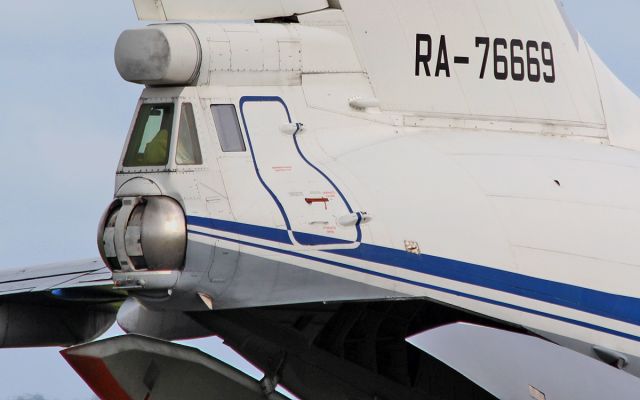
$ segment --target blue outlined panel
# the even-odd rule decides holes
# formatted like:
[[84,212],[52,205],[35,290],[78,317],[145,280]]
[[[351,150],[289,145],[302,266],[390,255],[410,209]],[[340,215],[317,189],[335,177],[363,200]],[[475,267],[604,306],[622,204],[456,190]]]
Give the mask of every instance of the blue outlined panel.
[[304,152],[300,137],[301,133],[299,128],[292,134],[285,134],[281,129],[282,125],[293,123],[289,109],[282,98],[274,96],[247,96],[240,99],[240,112],[243,124],[257,177],[264,188],[268,192],[280,211],[286,228],[298,244],[306,246],[346,245],[361,242],[362,234],[359,220],[354,226],[345,227],[339,225],[337,221],[340,217],[355,212],[341,189],[324,171],[312,162]]

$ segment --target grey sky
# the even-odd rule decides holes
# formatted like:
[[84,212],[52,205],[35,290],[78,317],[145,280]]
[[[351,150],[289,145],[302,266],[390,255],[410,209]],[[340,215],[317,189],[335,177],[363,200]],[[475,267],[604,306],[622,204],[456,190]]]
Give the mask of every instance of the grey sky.
[[[3,6],[0,28],[0,88],[0,147],[4,168],[0,169],[3,197],[0,212],[0,268],[28,265],[95,256],[95,232],[98,218],[113,195],[113,174],[141,87],[121,81],[113,65],[113,47],[120,31],[139,25],[130,0],[106,1],[67,0],[63,3],[44,0],[27,0],[20,2],[9,2]],[[564,0],[570,18],[607,63],[632,90],[640,94],[640,26],[637,20],[640,15],[640,0]],[[59,349],[0,350],[0,400],[10,399],[26,393],[42,393],[46,399],[91,399],[91,393],[57,353]],[[249,365],[236,357],[215,338],[193,343],[203,349],[247,369]]]

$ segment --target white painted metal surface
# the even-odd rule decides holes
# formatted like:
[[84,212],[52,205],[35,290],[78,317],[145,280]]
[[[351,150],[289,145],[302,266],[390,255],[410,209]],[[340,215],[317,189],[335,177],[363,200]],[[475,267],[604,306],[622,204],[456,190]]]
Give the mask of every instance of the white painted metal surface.
[[516,400],[573,399],[596,400],[605,398],[632,399],[636,397],[636,379],[600,363],[541,339],[491,328],[467,324],[453,324],[422,333],[408,339],[410,343],[459,371],[498,398]]
[[[472,116],[484,119],[539,120],[572,125],[576,124],[603,128],[605,123],[596,79],[593,73],[589,49],[583,39],[575,43],[554,1],[529,2],[492,0],[485,1],[399,0],[346,0],[341,2],[356,44],[370,77],[374,89],[383,109],[393,111],[409,111],[427,115],[447,115],[453,118]],[[494,79],[494,56],[511,58],[511,40],[519,40],[524,47],[528,41],[541,41],[529,53],[540,60],[540,72],[558,77],[552,85],[542,78],[536,84],[526,77],[522,82],[509,78],[498,80]],[[556,64],[554,73],[543,64],[541,58],[542,42],[551,43]],[[423,65],[414,74],[416,46],[423,55],[431,54],[428,64],[431,77],[427,77]],[[416,43],[416,34],[429,34],[432,41]],[[516,47],[513,56],[527,58],[527,50]],[[454,62],[456,56],[469,57],[468,64]],[[506,41],[505,48],[494,46],[496,37]],[[487,38],[490,42],[488,48],[476,38]],[[488,51],[485,69],[481,68],[486,51]],[[511,64],[507,58],[506,72],[511,71]],[[437,69],[438,62],[445,63],[446,68]],[[505,66],[500,63],[498,72],[505,70]],[[533,75],[536,68],[532,65]]]
[[139,20],[236,20],[245,19],[252,20],[283,17],[320,10],[328,7],[327,0],[133,0]]

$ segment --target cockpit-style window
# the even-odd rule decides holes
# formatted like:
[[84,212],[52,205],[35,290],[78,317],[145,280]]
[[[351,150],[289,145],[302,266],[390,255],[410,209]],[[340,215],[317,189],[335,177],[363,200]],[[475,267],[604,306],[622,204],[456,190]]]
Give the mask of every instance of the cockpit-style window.
[[176,151],[176,163],[179,165],[193,165],[202,164],[202,157],[197,132],[192,103],[183,103],[181,110],[180,121],[178,135],[178,139]]
[[126,167],[157,166],[166,165],[168,161],[174,111],[174,105],[170,103],[164,104],[143,104],[139,111],[125,156],[123,164]]
[[212,105],[211,108],[215,125],[220,143],[223,152],[241,152],[246,151],[246,148],[240,127],[235,107],[234,105],[225,104],[221,105]]

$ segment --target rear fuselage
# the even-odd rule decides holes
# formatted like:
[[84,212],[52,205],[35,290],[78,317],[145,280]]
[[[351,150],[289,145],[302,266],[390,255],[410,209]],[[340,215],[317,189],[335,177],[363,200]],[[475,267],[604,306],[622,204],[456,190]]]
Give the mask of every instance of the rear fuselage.
[[[346,23],[340,10],[331,10],[301,18],[301,24],[173,25],[157,34],[181,48],[182,65],[170,57],[158,73],[136,78],[135,60],[116,56],[122,75],[146,84],[116,177],[115,203],[102,226],[101,249],[114,270],[115,284],[131,289],[150,308],[189,311],[306,303],[419,298],[431,300],[525,329],[594,356],[593,344],[626,358],[629,371],[638,375],[640,351],[640,254],[633,235],[640,229],[640,191],[635,184],[640,174],[639,142],[629,135],[629,113],[617,113],[605,100],[618,90],[635,110],[638,99],[623,91],[598,61],[570,77],[569,69],[594,56],[579,36],[551,35],[539,62],[553,69],[554,79],[496,84],[495,96],[469,88],[465,108],[445,86],[425,79],[437,79],[434,63],[428,76],[421,71],[429,68],[428,51],[436,57],[447,57],[433,42],[424,50],[425,34],[415,35],[415,62],[407,63],[409,74],[395,82],[391,67],[389,81],[381,82],[384,57],[371,61],[371,49],[358,27],[370,25],[355,18]],[[154,198],[167,198],[175,204],[172,223],[184,217],[184,230],[169,228],[163,237],[153,237],[145,227],[143,207],[150,208]],[[569,106],[557,108],[559,93],[577,99]],[[182,256],[163,266],[162,250]],[[125,49],[140,38],[133,33],[121,40]],[[459,86],[472,78],[461,73]],[[573,39],[582,44],[568,51]],[[597,78],[612,85],[598,87]],[[552,43],[556,58],[548,56]]]

